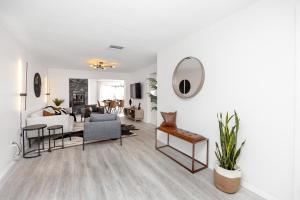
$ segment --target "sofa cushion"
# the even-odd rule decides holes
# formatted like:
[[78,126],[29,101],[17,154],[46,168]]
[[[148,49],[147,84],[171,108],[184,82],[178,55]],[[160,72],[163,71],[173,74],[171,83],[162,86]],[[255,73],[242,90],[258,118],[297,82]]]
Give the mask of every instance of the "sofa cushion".
[[91,114],[90,121],[91,122],[107,121],[117,120],[115,119],[117,119],[117,115],[115,114]]

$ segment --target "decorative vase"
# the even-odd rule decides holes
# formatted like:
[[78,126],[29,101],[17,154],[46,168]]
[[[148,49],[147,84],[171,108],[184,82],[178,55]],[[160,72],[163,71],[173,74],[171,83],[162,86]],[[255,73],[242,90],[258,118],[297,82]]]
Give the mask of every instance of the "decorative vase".
[[235,193],[239,190],[242,173],[240,169],[239,168],[235,170],[228,170],[221,167],[220,167],[217,163],[214,169],[214,183],[217,188],[222,191],[226,193],[231,193],[229,194]]
[[131,98],[129,101],[129,105],[131,106],[132,102]]
[[139,103],[138,108],[139,111],[141,108],[141,103]]

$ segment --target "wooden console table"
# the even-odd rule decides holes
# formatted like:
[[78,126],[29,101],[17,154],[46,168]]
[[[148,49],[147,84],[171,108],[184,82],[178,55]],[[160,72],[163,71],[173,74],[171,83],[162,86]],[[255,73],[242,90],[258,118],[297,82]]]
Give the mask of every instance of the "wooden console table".
[[[195,173],[208,167],[208,162],[209,146],[209,142],[208,138],[205,138],[205,137],[198,134],[192,133],[188,131],[176,128],[170,127],[158,127],[157,129],[156,127],[155,138],[155,148],[162,153],[179,164],[186,169],[192,173]],[[192,144],[192,156],[190,156],[169,145],[169,139],[170,135],[181,139]],[[192,159],[192,167],[190,168],[186,166],[171,156],[161,150],[161,149],[166,147],[169,147],[178,152]],[[206,149],[206,163],[203,163],[195,159],[195,145],[199,142],[203,142],[206,141],[207,148]],[[167,144],[162,146],[158,146],[157,137],[157,130],[167,133]],[[195,169],[195,162],[196,162],[204,166],[197,169]]]
[[144,116],[144,111],[143,109],[129,108],[124,108],[124,114],[126,117],[135,121],[139,121],[143,120]]

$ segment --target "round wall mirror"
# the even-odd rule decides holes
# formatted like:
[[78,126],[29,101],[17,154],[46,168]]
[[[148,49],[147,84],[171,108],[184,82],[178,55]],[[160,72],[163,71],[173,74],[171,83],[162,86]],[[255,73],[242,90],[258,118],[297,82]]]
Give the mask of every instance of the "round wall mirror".
[[36,73],[34,76],[34,89],[35,95],[36,97],[40,97],[41,93],[41,77],[39,73]]
[[187,57],[183,59],[182,59],[177,65],[173,74],[173,78],[172,82],[174,91],[175,91],[176,95],[182,98],[189,98],[195,96],[201,89],[204,83],[205,75],[204,67],[203,66],[201,62],[197,58],[193,57]]

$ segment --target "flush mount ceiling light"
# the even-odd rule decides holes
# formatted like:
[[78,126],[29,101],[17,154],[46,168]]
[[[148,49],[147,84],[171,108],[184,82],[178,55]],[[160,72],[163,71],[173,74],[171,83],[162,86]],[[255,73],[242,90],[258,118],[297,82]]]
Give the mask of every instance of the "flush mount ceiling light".
[[108,68],[116,68],[117,64],[116,62],[113,62],[101,59],[91,59],[87,61],[87,62],[90,66],[91,67],[95,69],[102,69],[104,70]]

